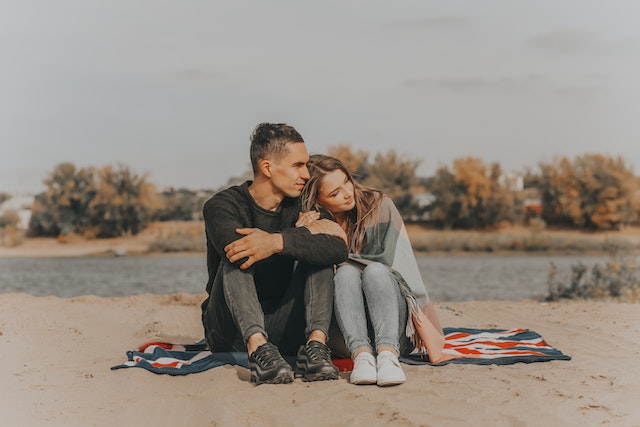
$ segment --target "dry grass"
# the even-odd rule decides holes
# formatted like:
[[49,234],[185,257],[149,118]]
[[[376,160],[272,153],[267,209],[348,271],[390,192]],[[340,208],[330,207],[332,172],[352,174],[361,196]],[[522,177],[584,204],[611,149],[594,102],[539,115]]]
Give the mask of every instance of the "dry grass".
[[[414,248],[417,252],[432,253],[505,253],[529,252],[563,254],[571,254],[600,253],[605,254],[640,253],[640,227],[627,228],[622,231],[593,233],[568,230],[537,230],[525,227],[507,227],[494,231],[448,231],[428,229],[417,224],[407,224],[407,229]],[[204,223],[200,221],[153,222],[142,232],[136,236],[107,239],[92,239],[88,236],[75,236],[64,242],[57,242],[55,238],[24,238],[24,236],[0,236],[0,246],[4,245],[4,249],[0,251],[0,256],[5,253],[8,257],[17,252],[24,252],[23,257],[33,253],[38,256],[50,249],[59,254],[61,248],[72,249],[75,256],[84,252],[88,254],[103,252],[104,248],[114,247],[123,248],[132,253],[157,252],[202,252],[206,250],[204,232]]]
[[178,252],[204,252],[206,249],[206,245],[203,222],[198,221],[173,221],[169,222],[155,222],[143,232],[150,240],[148,250],[150,252],[163,252],[167,253]]
[[585,232],[569,230],[539,230],[523,227],[507,227],[494,231],[449,231],[428,229],[416,224],[408,224],[407,229],[415,251],[430,253],[438,252],[451,253],[461,252],[482,253],[527,252],[560,253],[565,254],[602,253],[608,254],[631,253],[640,252],[640,228],[628,228],[623,231],[607,232]]

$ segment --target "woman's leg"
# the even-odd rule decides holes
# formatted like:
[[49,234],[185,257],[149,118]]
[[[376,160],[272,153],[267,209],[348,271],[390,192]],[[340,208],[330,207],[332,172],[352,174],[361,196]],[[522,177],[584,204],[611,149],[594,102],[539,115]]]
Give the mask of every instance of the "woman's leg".
[[368,309],[375,336],[375,343],[377,351],[376,365],[377,375],[377,385],[382,386],[389,386],[403,383],[407,379],[399,362],[401,325],[405,325],[407,308],[396,281],[385,265],[378,263],[373,263],[366,267],[362,274],[363,288]]
[[371,353],[372,349],[367,329],[367,323],[364,299],[362,288],[361,272],[356,267],[349,265],[339,267],[334,277],[334,301],[335,317],[342,332],[348,349],[352,357],[359,349],[368,349]]
[[399,342],[401,334],[406,325],[407,307],[395,279],[386,266],[380,263],[372,263],[365,268],[362,274],[362,285],[371,322],[373,327],[375,338],[375,345],[377,350],[391,350],[396,354],[400,354]]

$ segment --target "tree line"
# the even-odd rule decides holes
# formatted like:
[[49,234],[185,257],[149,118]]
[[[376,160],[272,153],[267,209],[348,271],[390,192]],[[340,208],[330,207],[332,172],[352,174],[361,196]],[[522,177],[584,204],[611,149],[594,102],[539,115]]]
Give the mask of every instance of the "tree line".
[[113,237],[138,234],[152,221],[185,220],[201,219],[202,204],[210,195],[183,189],[158,192],[146,175],[136,173],[125,165],[78,168],[71,163],[63,163],[56,166],[44,182],[46,190],[35,197],[28,233],[33,236],[56,236],[74,233],[90,238],[97,237]]
[[[394,150],[376,155],[372,162],[365,151],[353,151],[347,144],[329,148],[329,154],[341,159],[350,170],[354,171],[360,182],[381,189],[391,197],[405,218],[424,218],[436,227],[447,229],[484,229],[497,227],[505,223],[511,224],[533,221],[539,224],[590,230],[616,229],[640,222],[640,180],[622,158],[614,158],[598,154],[584,154],[571,159],[563,157],[548,163],[539,163],[539,171],[528,170],[519,175],[522,185],[515,185],[514,178],[505,174],[498,163],[485,164],[480,158],[468,157],[455,159],[451,165],[441,165],[433,176],[424,178],[416,176],[419,160],[398,156]],[[427,193],[432,196],[432,202],[421,208],[415,196]]]
[[[539,171],[528,170],[521,174],[522,186],[516,188],[497,163],[487,164],[475,157],[458,158],[450,165],[441,165],[431,177],[417,177],[418,160],[399,155],[393,150],[377,154],[371,160],[369,153],[362,150],[353,150],[348,144],[329,147],[328,154],[340,158],[362,184],[381,189],[392,198],[405,218],[425,221],[438,228],[451,229],[487,229],[520,222],[534,221],[538,224],[596,230],[614,229],[638,223],[640,216],[639,180],[621,158],[613,158],[597,154],[586,154],[570,159],[564,157],[549,163],[539,163]],[[56,165],[44,182],[46,190],[35,197],[28,233],[33,236],[57,236],[75,233],[88,237],[112,237],[138,234],[152,221],[185,220],[201,220],[202,204],[216,191],[168,190],[158,192],[145,174],[138,174],[125,165],[78,168],[70,162]],[[430,195],[429,203],[420,203],[420,195]],[[529,210],[525,204],[533,199],[537,201]]]

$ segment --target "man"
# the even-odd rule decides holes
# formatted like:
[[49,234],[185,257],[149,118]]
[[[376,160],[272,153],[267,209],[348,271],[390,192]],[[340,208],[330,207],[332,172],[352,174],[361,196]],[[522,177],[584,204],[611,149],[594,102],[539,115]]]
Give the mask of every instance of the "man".
[[209,279],[207,285],[208,298],[202,303],[202,318],[207,343],[212,351],[248,351],[252,382],[259,383],[291,383],[294,376],[291,368],[281,354],[296,354],[296,374],[306,381],[338,379],[338,369],[331,363],[327,342],[327,338],[333,305],[333,265],[346,260],[348,255],[345,232],[334,222],[324,218],[304,227],[295,227],[301,211],[299,196],[309,176],[307,168],[308,154],[302,137],[294,128],[285,124],[261,123],[252,133],[250,155],[255,179],[219,192],[206,202],[203,210],[206,229]]

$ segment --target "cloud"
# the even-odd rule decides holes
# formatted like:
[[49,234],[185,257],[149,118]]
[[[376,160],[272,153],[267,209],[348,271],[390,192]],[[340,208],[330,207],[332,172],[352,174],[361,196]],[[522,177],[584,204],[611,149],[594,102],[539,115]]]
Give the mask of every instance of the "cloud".
[[532,37],[525,41],[525,45],[549,52],[564,54],[593,53],[615,53],[635,48],[637,45],[637,41],[632,39],[606,40],[599,34],[595,31],[590,31],[564,28],[555,30]]
[[453,15],[444,15],[442,16],[437,16],[398,21],[391,24],[392,28],[404,28],[428,30],[443,29],[459,29],[471,27],[471,21],[464,17]]
[[426,88],[453,92],[465,95],[474,93],[481,94],[512,94],[535,93],[544,93],[571,101],[582,102],[590,101],[605,93],[608,90],[605,77],[599,79],[587,78],[584,84],[578,84],[571,82],[563,82],[541,74],[533,74],[517,77],[504,77],[495,79],[471,77],[464,78],[418,79],[408,79],[403,82],[403,87],[415,89]]
[[505,77],[493,79],[473,77],[461,78],[421,79],[408,79],[404,81],[403,86],[408,87],[428,87],[460,92],[480,91],[505,92],[510,92],[523,91],[546,87],[549,87],[550,83],[549,79],[542,75],[533,74],[520,77]]
[[598,85],[568,85],[559,87],[554,90],[554,94],[560,97],[581,102],[586,102],[604,93],[606,89],[604,86]]
[[185,81],[189,81],[194,82],[194,81],[203,82],[203,81],[210,82],[222,82],[228,79],[228,75],[224,73],[217,71],[201,68],[185,68],[176,71],[172,73],[172,77]]
[[459,16],[449,15],[451,16],[443,16],[426,18],[417,20],[413,22],[413,25],[417,27],[426,29],[441,28],[462,28],[471,26],[471,22],[467,19],[463,17]]

